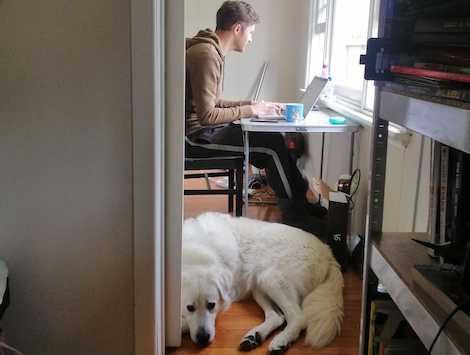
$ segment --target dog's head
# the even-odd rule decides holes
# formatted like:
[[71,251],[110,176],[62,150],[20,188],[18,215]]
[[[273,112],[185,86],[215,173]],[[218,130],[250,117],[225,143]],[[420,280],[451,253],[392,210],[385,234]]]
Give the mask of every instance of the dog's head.
[[215,322],[218,312],[227,309],[230,303],[230,298],[228,294],[228,286],[231,281],[231,275],[220,271],[209,270],[202,268],[195,267],[188,270],[183,270],[182,285],[182,312],[183,332],[189,332],[193,342],[200,346],[207,346],[212,342],[215,336]]

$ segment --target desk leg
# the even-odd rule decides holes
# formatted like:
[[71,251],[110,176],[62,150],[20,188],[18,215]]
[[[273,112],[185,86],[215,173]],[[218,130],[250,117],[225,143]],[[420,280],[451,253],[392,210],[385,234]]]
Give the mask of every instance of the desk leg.
[[320,170],[320,178],[323,182],[323,173],[324,157],[325,139],[325,134],[326,133],[322,132],[321,150]]
[[244,131],[244,159],[245,157],[244,164],[244,196],[243,201],[244,199],[243,208],[243,216],[247,217],[248,204],[249,200],[248,193],[248,183],[249,161],[249,133],[248,131]]
[[356,133],[354,130],[351,134],[350,155],[350,164],[349,169],[350,175],[352,175],[354,167],[353,166],[354,162],[355,146],[355,139]]

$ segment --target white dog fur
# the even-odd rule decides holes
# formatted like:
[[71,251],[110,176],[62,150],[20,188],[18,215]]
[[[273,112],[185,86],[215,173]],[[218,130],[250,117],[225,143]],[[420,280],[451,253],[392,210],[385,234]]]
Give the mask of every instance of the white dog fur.
[[288,346],[297,339],[301,331],[306,328],[306,342],[314,347],[322,347],[331,342],[340,331],[343,315],[343,278],[339,266],[328,247],[313,235],[286,225],[243,218],[235,218],[225,214],[215,213],[205,213],[198,217],[185,220],[183,230],[182,316],[184,332],[189,330],[192,340],[202,346],[208,345],[215,338],[215,319],[218,312],[227,309],[231,303],[251,295],[265,312],[265,321],[251,330],[241,340],[240,349],[246,351],[253,349],[266,339],[270,333],[286,322],[286,327],[275,336],[269,346],[269,351],[273,354],[281,354],[286,351]]

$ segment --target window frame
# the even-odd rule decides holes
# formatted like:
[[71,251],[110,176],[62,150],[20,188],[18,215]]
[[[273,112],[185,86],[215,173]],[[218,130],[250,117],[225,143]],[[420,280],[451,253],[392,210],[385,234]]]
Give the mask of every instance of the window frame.
[[[310,18],[309,22],[312,28],[309,34],[309,41],[308,64],[306,76],[306,84],[313,75],[311,74],[318,71],[318,68],[312,68],[312,63],[311,58],[313,49],[312,45],[315,35],[325,33],[324,54],[323,63],[327,65],[331,70],[332,56],[332,50],[334,39],[334,19],[336,0],[326,0],[327,5],[326,24],[325,28],[319,26],[318,22],[318,11],[320,2],[325,0],[312,0]],[[362,114],[372,116],[373,108],[367,108],[367,98],[368,90],[374,90],[373,86],[368,85],[368,81],[363,79],[362,85],[362,89],[357,91],[353,89],[333,83],[337,99],[335,106],[344,104],[349,107],[353,107]],[[373,31],[375,22],[378,21],[378,12],[376,10],[380,0],[370,0],[367,33],[367,38],[371,38]],[[324,29],[325,32],[318,32],[318,29]]]
[[[314,19],[314,31],[316,34],[320,34],[326,32],[327,28],[328,18],[328,8],[330,1],[331,0],[315,0],[314,3],[315,3],[314,8],[314,15],[313,13]],[[321,22],[320,24],[319,20],[320,10],[323,10],[323,8],[324,7],[326,11],[326,17],[325,22]],[[320,8],[320,4],[321,2],[325,2],[325,6],[324,6]]]

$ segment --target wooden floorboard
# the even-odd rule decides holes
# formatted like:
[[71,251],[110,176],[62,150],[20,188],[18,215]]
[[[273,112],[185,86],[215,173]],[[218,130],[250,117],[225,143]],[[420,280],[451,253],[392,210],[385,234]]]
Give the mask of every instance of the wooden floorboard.
[[[190,354],[209,355],[220,355],[243,354],[237,350],[240,340],[247,331],[263,321],[263,312],[253,300],[249,299],[242,302],[235,303],[225,312],[219,315],[217,320],[215,341],[209,347],[201,349],[191,342],[188,335],[183,336],[182,347],[167,349],[167,355],[186,355]],[[341,334],[327,347],[320,349],[314,349],[304,344],[302,336],[289,350],[286,355],[358,355],[361,298],[361,281],[354,272],[348,272],[344,274],[345,284],[344,293],[345,315]],[[186,196],[184,212],[186,218],[196,216],[205,211],[227,212],[227,196]],[[276,206],[249,206],[248,217],[271,221],[279,221],[280,213]],[[249,353],[254,355],[266,354],[270,339],[276,334],[274,333],[262,346]],[[202,187],[203,181],[191,181],[190,186],[194,188],[198,184]]]

